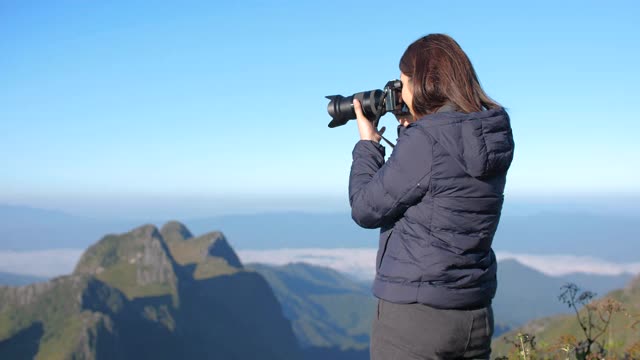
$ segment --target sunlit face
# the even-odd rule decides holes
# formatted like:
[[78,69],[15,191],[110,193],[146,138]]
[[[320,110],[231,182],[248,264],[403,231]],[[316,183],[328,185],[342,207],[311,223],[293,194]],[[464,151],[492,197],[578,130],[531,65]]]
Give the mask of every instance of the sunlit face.
[[396,116],[396,117],[400,124],[406,127],[411,123],[415,121],[414,110],[413,112],[412,103],[413,95],[411,91],[410,78],[401,72],[400,79],[402,83],[402,102],[406,104],[409,109],[411,116]]

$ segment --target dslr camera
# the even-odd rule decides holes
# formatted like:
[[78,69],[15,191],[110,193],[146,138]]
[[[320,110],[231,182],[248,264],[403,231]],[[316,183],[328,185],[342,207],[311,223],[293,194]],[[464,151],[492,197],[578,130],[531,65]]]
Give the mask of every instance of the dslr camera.
[[332,119],[328,126],[332,128],[346,124],[349,120],[356,119],[355,108],[354,110],[353,100],[358,99],[362,106],[363,113],[376,127],[380,117],[388,112],[390,112],[398,116],[410,114],[406,104],[401,102],[402,81],[396,79],[387,82],[383,90],[378,89],[356,93],[350,96],[346,97],[339,95],[326,96],[330,101],[327,107],[328,112]]

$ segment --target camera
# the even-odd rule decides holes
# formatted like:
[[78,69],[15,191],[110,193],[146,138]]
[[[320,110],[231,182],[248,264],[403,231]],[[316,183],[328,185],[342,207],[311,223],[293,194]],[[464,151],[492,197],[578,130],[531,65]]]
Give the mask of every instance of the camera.
[[327,107],[327,110],[332,119],[328,126],[332,128],[346,124],[349,120],[356,119],[355,108],[354,110],[353,100],[358,99],[362,106],[363,113],[367,119],[373,122],[375,126],[382,115],[388,112],[398,115],[404,115],[409,114],[407,106],[401,102],[402,81],[396,79],[387,82],[383,90],[378,89],[356,93],[350,96],[346,97],[339,95],[326,96],[330,101]]

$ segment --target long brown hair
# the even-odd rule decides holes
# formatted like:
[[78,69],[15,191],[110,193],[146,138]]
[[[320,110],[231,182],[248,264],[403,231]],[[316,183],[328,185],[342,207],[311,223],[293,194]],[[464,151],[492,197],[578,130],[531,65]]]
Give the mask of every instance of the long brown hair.
[[430,34],[417,40],[410,45],[404,53],[399,63],[400,71],[410,78],[410,84],[403,84],[403,86],[411,86],[413,96],[412,107],[416,116],[422,116],[433,113],[448,102],[452,103],[461,111],[467,113],[481,111],[485,108],[490,109],[500,108],[499,104],[486,95],[481,87],[474,69],[468,57],[456,41],[446,34]]

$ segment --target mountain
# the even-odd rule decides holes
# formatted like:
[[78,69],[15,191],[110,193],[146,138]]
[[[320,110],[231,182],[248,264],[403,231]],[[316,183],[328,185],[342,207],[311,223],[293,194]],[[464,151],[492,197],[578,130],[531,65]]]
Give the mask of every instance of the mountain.
[[[595,310],[592,314],[592,320],[599,325],[603,324],[601,318],[607,319],[607,310],[613,314],[608,328],[599,339],[608,349],[612,359],[623,358],[625,352],[629,353],[635,349],[636,353],[629,358],[637,359],[640,354],[640,275],[631,281],[623,288],[609,292],[604,296],[589,302],[590,306]],[[491,356],[507,356],[514,351],[514,346],[506,341],[517,339],[517,334],[527,334],[535,337],[536,349],[539,355],[550,354],[554,351],[554,345],[577,345],[575,341],[567,340],[570,335],[579,341],[585,339],[585,335],[578,322],[576,314],[571,314],[546,317],[534,320],[495,339],[492,345],[493,352]],[[580,316],[585,320],[588,316],[587,308],[578,306]],[[579,290],[576,297],[579,298],[581,291]],[[592,336],[599,332],[593,331]]]
[[284,315],[292,322],[293,329],[302,347],[309,352],[332,349],[342,352],[351,350],[353,359],[359,351],[364,358],[368,359],[369,336],[377,302],[370,291],[370,286],[355,282],[343,274],[331,269],[302,263],[293,263],[282,266],[271,266],[260,264],[247,264],[247,268],[257,271],[268,281],[283,308]]
[[189,227],[197,231],[204,228],[223,228],[228,235],[233,237],[238,249],[256,249],[301,248],[372,247],[377,246],[377,230],[362,229],[354,223],[348,213],[318,214],[291,212],[282,213],[271,213],[222,216],[185,220]]
[[[245,266],[265,276],[282,306],[284,314],[292,323],[295,334],[305,351],[317,351],[321,349],[326,352],[337,349],[354,352],[353,356],[357,356],[369,345],[369,333],[377,299],[370,293],[371,282],[355,282],[345,275],[328,268],[302,263],[292,263],[282,266],[278,266],[252,263]],[[494,335],[497,336],[539,317],[569,313],[569,309],[557,299],[561,287],[570,281],[600,293],[604,293],[622,286],[630,279],[632,275],[604,276],[581,274],[574,274],[563,277],[556,277],[545,275],[514,260],[499,261],[498,272],[498,291],[493,303],[496,327]]]
[[[640,218],[636,215],[612,215],[575,212],[546,211],[541,213],[525,215],[512,215],[504,212],[494,239],[494,250],[516,253],[548,255],[567,254],[578,256],[592,256],[612,261],[629,262],[637,262],[637,257],[633,254],[640,253],[640,242],[636,241],[635,225]],[[273,213],[269,214],[237,215],[185,220],[189,227],[196,230],[215,228],[224,228],[226,234],[233,238],[238,249],[310,248],[377,247],[377,231],[359,228],[352,220],[350,214]]]
[[625,273],[618,275],[606,275],[582,273],[573,273],[560,276],[559,278],[564,279],[566,283],[574,283],[597,294],[598,297],[602,296],[609,292],[626,286],[634,277],[634,275],[629,273]]
[[525,266],[514,260],[506,260],[498,262],[498,288],[493,303],[495,326],[494,336],[498,336],[511,329],[524,324],[531,319],[568,312],[566,306],[560,303],[554,296],[565,282],[561,279],[548,276]]
[[0,285],[4,285],[15,286],[25,285],[37,282],[46,281],[46,278],[39,277],[20,274],[8,273],[4,272],[0,272]]
[[68,214],[57,210],[47,210],[22,206],[0,205],[0,250],[11,250],[22,251],[29,250],[68,249],[85,249],[94,241],[109,232],[123,232],[135,226],[136,222],[126,221],[102,220]]
[[638,237],[636,227],[639,219],[638,215],[612,215],[581,212],[570,213],[548,211],[524,216],[503,215],[495,235],[493,246],[495,250],[527,254],[551,255],[560,254],[570,254],[576,256],[591,256],[612,261],[629,262],[637,262],[638,258],[636,254],[640,253],[640,242],[636,241]]
[[291,327],[267,282],[256,272],[245,269],[222,233],[214,232],[195,237],[181,224],[170,221],[159,230],[153,225],[141,226],[127,233],[107,235],[87,250],[79,261],[73,274],[22,287],[0,287],[0,359],[36,358],[41,359],[134,359],[145,358],[160,359],[193,358],[249,359],[258,356],[262,359],[301,359],[301,354]]
[[[360,228],[353,222],[348,214],[312,214],[293,212],[249,214],[219,216],[186,220],[186,224],[198,234],[213,229],[224,229],[227,236],[234,239],[234,249],[270,249],[282,247],[335,247],[339,245],[351,247],[368,247],[374,245],[375,231]],[[98,219],[68,214],[61,211],[0,204],[0,250],[14,250],[19,251],[61,248],[85,248],[104,234],[111,232],[123,232],[135,226],[137,222],[128,220]],[[157,220],[152,223],[161,224],[163,220]],[[308,229],[316,229],[310,233]]]
[[[571,254],[577,256],[592,256],[611,261],[628,262],[638,261],[634,254],[640,253],[640,242],[634,241],[637,237],[634,230],[639,218],[636,212],[627,215],[599,213],[575,212],[548,211],[524,215],[514,210],[510,214],[508,206],[503,213],[494,241],[494,250],[516,253],[548,255],[555,254]],[[184,222],[195,232],[200,233],[216,228],[225,230],[225,234],[232,239],[234,249],[320,248],[355,247],[377,247],[376,230],[368,230],[357,227],[348,213],[321,214],[293,212],[272,213],[231,215],[189,219]],[[31,250],[61,248],[76,248],[84,249],[103,234],[113,231],[125,231],[136,225],[130,220],[104,220],[72,215],[57,211],[37,209],[18,206],[0,205],[0,250]],[[164,220],[159,219],[152,222],[159,224]]]
[[498,263],[498,289],[493,304],[496,329],[494,336],[498,336],[510,329],[520,326],[531,320],[541,317],[571,312],[566,305],[559,301],[557,297],[562,286],[571,282],[584,287],[598,294],[602,294],[622,286],[632,278],[630,274],[611,276],[584,274],[571,274],[560,277],[549,276],[526,266],[514,260],[503,260]]

